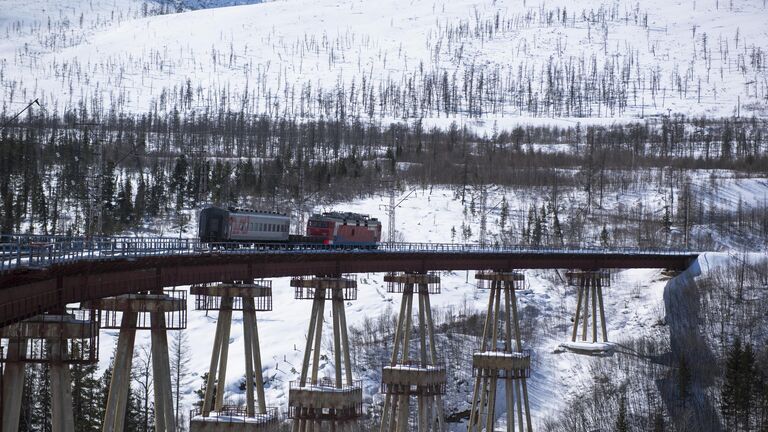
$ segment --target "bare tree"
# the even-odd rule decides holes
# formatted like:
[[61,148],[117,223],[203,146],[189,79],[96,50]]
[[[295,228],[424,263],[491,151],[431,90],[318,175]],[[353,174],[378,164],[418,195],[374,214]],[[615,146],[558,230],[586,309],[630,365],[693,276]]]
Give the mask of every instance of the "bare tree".
[[181,389],[192,383],[189,377],[189,369],[187,364],[190,358],[188,334],[183,330],[172,332],[171,341],[171,375],[172,389],[175,407],[175,416],[177,428],[180,431],[186,430],[183,425],[183,414],[180,409],[181,401]]
[[140,424],[142,432],[148,432],[153,429],[153,406],[149,403],[153,395],[152,361],[150,345],[144,344],[139,346],[134,355],[133,364],[133,368],[131,372],[132,382],[135,383],[138,389],[137,396],[140,413]]

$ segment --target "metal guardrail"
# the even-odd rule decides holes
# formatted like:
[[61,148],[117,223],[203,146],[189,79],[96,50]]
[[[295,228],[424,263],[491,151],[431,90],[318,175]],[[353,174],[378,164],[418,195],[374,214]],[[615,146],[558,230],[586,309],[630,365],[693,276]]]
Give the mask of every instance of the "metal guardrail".
[[207,416],[203,416],[203,412],[201,407],[195,407],[190,411],[189,418],[192,423],[249,423],[255,425],[273,425],[273,427],[279,424],[279,415],[277,407],[267,407],[265,413],[257,413],[249,416],[245,407],[233,405],[224,405],[220,411],[211,411]]
[[0,234],[0,274],[20,268],[40,269],[52,265],[88,260],[109,260],[150,256],[170,256],[226,254],[324,253],[458,253],[581,254],[659,255],[680,256],[698,254],[691,250],[677,249],[610,248],[575,246],[551,247],[537,247],[517,245],[491,245],[444,243],[380,243],[375,246],[343,245],[329,245],[313,243],[204,243],[196,239],[185,239],[162,237],[106,237],[90,238],[82,237]]

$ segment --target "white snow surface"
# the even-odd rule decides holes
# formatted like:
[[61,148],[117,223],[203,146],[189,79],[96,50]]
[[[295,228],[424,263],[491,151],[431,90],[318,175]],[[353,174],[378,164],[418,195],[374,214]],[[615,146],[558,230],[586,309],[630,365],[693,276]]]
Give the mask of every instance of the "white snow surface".
[[[507,129],[519,124],[557,124],[630,122],[642,116],[669,113],[720,115],[766,114],[766,70],[750,63],[756,47],[766,53],[768,10],[762,0],[730,2],[711,0],[646,1],[622,0],[547,1],[477,0],[295,0],[143,17],[139,0],[76,1],[50,0],[43,2],[7,0],[0,11],[0,28],[6,32],[0,43],[0,91],[6,112],[14,112],[36,97],[49,112],[76,107],[82,100],[89,110],[106,111],[113,107],[135,112],[171,110],[189,81],[193,96],[190,106],[177,108],[189,112],[223,105],[237,110],[244,94],[255,96],[245,109],[254,113],[286,109],[292,90],[297,98],[302,86],[311,85],[312,93],[360,83],[401,83],[419,69],[463,75],[473,65],[515,74],[522,67],[543,78],[547,60],[596,62],[601,68],[609,59],[631,63],[632,74],[661,81],[654,101],[649,91],[638,91],[637,103],[622,114],[595,111],[589,118],[535,119],[511,106],[474,120],[460,116],[424,118],[425,124],[446,127],[455,120],[478,130]],[[600,359],[568,352],[556,354],[557,345],[570,339],[570,320],[575,308],[575,292],[553,271],[527,270],[527,289],[518,295],[519,309],[535,308],[541,326],[552,330],[523,345],[532,350],[532,375],[528,385],[532,413],[537,425],[557,414],[569,396],[580,394],[589,380],[589,364]],[[273,312],[257,314],[268,404],[286,410],[288,385],[300,367],[312,302],[295,300],[288,279],[275,279]],[[668,278],[655,268],[617,271],[605,296],[609,337],[614,341],[645,335],[667,338],[662,294]],[[456,228],[458,244],[464,208],[448,189],[417,192],[398,208],[398,231],[406,242],[451,242],[451,228]],[[716,208],[733,208],[739,200],[749,203],[765,202],[768,192],[766,179],[734,178],[730,173],[701,171],[692,174],[695,187],[704,190],[714,175],[717,186],[705,192]],[[188,369],[195,375],[184,389],[183,405],[189,407],[208,367],[217,314],[194,311],[194,299],[190,297],[188,334],[193,350]],[[447,26],[469,25],[496,17],[515,20],[528,14],[547,14],[560,6],[577,15],[574,26],[557,26],[539,22],[487,38],[466,36],[447,41]],[[382,274],[359,275],[359,300],[347,303],[348,325],[359,325],[363,318],[396,311],[401,296],[387,293]],[[442,293],[431,298],[434,309],[467,301],[478,310],[485,309],[487,292],[475,290],[472,272],[442,273]],[[235,313],[230,339],[227,397],[234,401],[245,399],[237,387],[244,373],[241,314]],[[606,209],[643,204],[661,208],[666,192],[648,189],[606,197]],[[335,208],[382,216],[387,197],[374,197],[341,205]],[[506,196],[513,210],[509,223],[523,223],[531,196],[519,191]],[[107,366],[118,331],[103,331],[100,347],[101,369]],[[366,404],[378,396],[378,371],[362,374]],[[697,263],[703,273],[729,259],[727,254],[707,253]],[[602,11],[617,16],[604,27],[591,24],[581,16]],[[685,95],[676,90],[675,70],[688,79]],[[621,17],[648,14],[648,29]],[[467,218],[475,240],[479,231],[478,218]],[[136,345],[149,343],[149,332],[139,332]],[[332,360],[323,363],[323,374],[332,374]],[[501,199],[498,194],[489,197],[489,206]]]
[[[532,374],[528,385],[532,414],[537,425],[557,414],[569,397],[580,394],[590,381],[589,365],[600,358],[560,350],[557,346],[570,340],[571,318],[575,310],[576,287],[566,286],[563,275],[554,271],[526,270],[526,289],[518,292],[518,310],[536,315],[538,329],[533,340],[523,340],[524,348],[532,351]],[[296,300],[288,278],[273,279],[274,309],[257,315],[268,406],[277,406],[284,412],[287,408],[289,381],[297,379],[301,365],[312,301]],[[633,269],[614,271],[610,288],[605,288],[605,306],[609,338],[620,349],[622,339],[644,336],[668,338],[668,330],[664,324],[663,292],[669,277],[662,274],[660,269]],[[404,201],[399,211],[397,229],[407,241],[450,242],[450,227],[460,225],[464,218],[462,206],[450,190],[437,187],[431,190],[420,190]],[[188,407],[197,399],[193,392],[202,382],[200,376],[208,369],[217,315],[194,310],[194,300],[190,297],[188,334],[193,353],[187,366],[194,375],[183,391],[183,404]],[[346,302],[348,326],[359,326],[364,318],[394,313],[399,309],[400,295],[387,293],[382,274],[359,274],[358,300]],[[466,303],[478,311],[487,306],[487,291],[475,289],[473,272],[441,273],[442,292],[432,296],[433,309]],[[229,363],[226,386],[226,397],[231,403],[244,402],[244,395],[237,386],[244,375],[244,356],[242,316],[234,312],[229,349]],[[380,371],[355,371],[355,379],[363,379],[364,404],[380,403]],[[381,215],[380,205],[387,203],[387,197],[374,197],[335,206],[339,209]],[[117,335],[117,331],[102,331],[100,350],[101,369],[107,366]],[[727,254],[706,253],[699,259],[698,268],[705,273],[710,267],[729,259]],[[320,376],[331,376],[334,370],[332,350],[325,341],[322,353],[329,359],[322,362]],[[447,405],[456,406],[470,402],[467,394],[448,394]],[[137,345],[150,343],[148,331],[137,334]],[[329,334],[330,316],[326,316],[325,335]],[[452,424],[452,430],[461,430],[461,424]],[[516,202],[508,196],[514,208]]]
[[608,342],[584,342],[580,341],[574,342],[569,341],[561,344],[560,343],[560,347],[578,352],[591,353],[597,354],[610,352],[615,348],[615,344]]
[[[190,111],[223,107],[255,113],[267,112],[309,117],[319,114],[289,111],[303,91],[331,93],[345,87],[351,107],[366,80],[369,90],[394,83],[403,87],[421,72],[462,76],[472,70],[490,75],[498,71],[503,80],[521,80],[521,74],[531,78],[534,93],[547,92],[548,61],[561,72],[595,65],[598,72],[619,75],[630,84],[629,107],[622,112],[604,109],[587,113],[588,119],[560,118],[559,123],[619,122],[671,112],[702,115],[765,114],[768,88],[766,54],[768,8],[763,0],[731,2],[712,0],[587,0],[583,1],[441,0],[294,0],[200,10],[144,18],[139,0],[25,2],[10,0],[0,12],[0,29],[5,28],[6,37],[0,42],[0,92],[8,113],[37,97],[49,112],[82,106],[89,110],[106,113],[111,108],[142,113],[150,109]],[[509,104],[478,119],[431,114],[424,119],[426,125],[445,126],[455,120],[484,130],[509,128],[517,124],[542,122]],[[492,37],[484,34],[482,27],[501,23]],[[596,16],[606,16],[605,25],[596,23]],[[566,10],[566,26],[558,22]],[[189,105],[181,101],[190,92]],[[349,91],[354,83],[357,96]],[[463,27],[467,34],[456,34]]]

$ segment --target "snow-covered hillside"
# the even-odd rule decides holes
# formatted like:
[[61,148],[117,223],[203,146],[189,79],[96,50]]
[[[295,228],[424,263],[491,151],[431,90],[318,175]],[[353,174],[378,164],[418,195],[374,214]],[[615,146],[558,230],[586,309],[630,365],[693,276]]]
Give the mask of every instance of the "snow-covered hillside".
[[262,0],[156,0],[157,3],[162,4],[166,4],[172,6],[177,10],[181,11],[186,10],[205,9],[221,7],[235,6],[251,4],[262,3]]
[[[452,122],[489,135],[520,124],[572,126],[632,122],[638,119],[677,113],[694,116],[768,117],[768,4],[763,0],[288,0],[261,3],[244,0],[50,0],[43,2],[7,0],[0,11],[0,93],[6,118],[36,98],[50,117],[76,112],[95,123],[108,117],[143,122],[148,111],[171,123],[189,121],[193,126],[178,142],[194,141],[194,116],[223,119],[262,115],[291,120],[319,119],[382,124],[401,122],[449,129]],[[606,165],[603,150],[598,182],[596,168],[558,159],[561,154],[578,155],[593,148],[585,134],[570,141],[524,143],[531,157],[538,150],[553,157],[542,159],[552,180],[508,187],[484,184],[481,174],[468,183],[467,203],[462,203],[457,186],[428,186],[428,180],[402,179],[395,241],[471,244],[480,241],[480,196],[486,196],[488,242],[526,243],[524,231],[540,213],[550,234],[555,231],[550,208],[554,207],[574,244],[684,244],[683,237],[709,250],[768,249],[764,235],[751,230],[768,203],[768,181],[750,158],[761,156],[764,140],[758,131],[725,140],[715,126],[695,141],[707,141],[705,162],[675,154],[660,156],[644,155],[644,164]],[[518,297],[526,335],[525,346],[535,353],[530,388],[531,409],[537,431],[595,384],[594,368],[603,360],[558,349],[569,337],[577,295],[557,271],[526,270],[527,287]],[[671,340],[664,295],[676,287],[660,269],[616,270],[605,296],[609,336],[620,345],[645,337],[663,346]],[[312,302],[295,300],[288,279],[274,279],[274,311],[257,315],[268,402],[286,412],[289,381],[297,379]],[[118,146],[120,161],[137,150],[133,138],[150,152],[136,154],[138,168],[118,166],[114,174],[119,186],[162,177],[151,165],[171,167],[192,145],[164,149],[153,145],[153,134],[163,133],[146,126]],[[217,314],[194,311],[194,298],[189,299],[190,378],[183,387],[183,411],[191,407],[209,364]],[[396,312],[401,297],[387,293],[382,274],[360,274],[358,299],[347,304],[348,325],[360,327],[365,319]],[[485,309],[488,293],[475,289],[473,272],[442,273],[442,292],[431,301],[436,310],[463,305],[476,312]],[[215,199],[205,191],[188,206],[184,189],[163,192],[163,199],[179,198],[179,210],[159,212],[164,218],[130,226],[142,235],[178,235],[179,213],[189,215],[188,236],[194,236],[198,206]],[[233,163],[217,170],[219,187],[240,175],[234,163],[247,159],[258,162],[260,192],[262,170],[270,157],[284,158],[286,173],[299,153],[231,154],[195,146],[195,159]],[[244,372],[241,314],[236,312],[230,340],[226,395],[234,403],[245,397],[238,388]],[[374,141],[362,164],[392,163],[394,175],[422,162],[412,154],[402,160],[394,156],[403,149],[393,138],[391,148]],[[371,188],[366,198],[334,205],[334,209],[367,213],[379,217],[385,227],[388,197]],[[378,368],[355,371],[364,381],[367,410],[380,403]],[[447,397],[448,415],[468,409],[470,385],[457,384]],[[722,140],[754,145],[754,155],[740,151],[731,165],[730,152],[708,151]],[[99,369],[106,369],[118,332],[102,331]],[[701,257],[698,277],[728,261],[727,254],[712,252]],[[27,185],[31,170],[17,172],[9,190],[44,190],[44,183]],[[61,211],[62,224],[81,225],[78,209]],[[472,158],[460,160],[449,154],[445,167],[466,170]],[[104,131],[99,140],[110,143],[123,132],[120,126]],[[208,167],[203,164],[181,169],[181,177],[204,171],[208,183]],[[471,155],[483,156],[483,141],[465,143]],[[305,194],[302,164],[296,162],[297,190]],[[264,196],[242,195],[241,205],[265,203]],[[319,187],[309,198],[325,194],[325,176],[317,175]],[[503,223],[500,210],[502,195],[510,207]],[[292,211],[327,211],[319,205],[309,210],[303,202]],[[149,344],[149,333],[139,332],[136,345]],[[264,147],[285,138],[264,134]],[[556,174],[585,181],[559,184]],[[701,212],[695,223],[688,222],[690,207]],[[51,200],[58,178],[45,185]],[[6,199],[26,208],[27,197]],[[740,226],[744,215],[750,215],[750,230]],[[91,160],[92,155],[76,154],[71,160]],[[323,367],[324,374],[333,372],[331,359]],[[74,209],[82,197],[70,197]],[[696,129],[692,121],[678,127]],[[671,368],[659,360],[653,367]],[[203,132],[219,138],[214,128]],[[603,192],[603,176],[611,180]]]
[[732,2],[713,0],[646,1],[614,0],[565,1],[421,0],[296,0],[195,11],[142,18],[142,4],[132,0],[114,0],[95,7],[92,2],[52,2],[46,9],[33,2],[16,2],[0,11],[6,35],[0,46],[0,85],[6,111],[37,97],[49,111],[85,107],[89,112],[167,110],[230,110],[304,117],[343,115],[384,119],[421,118],[443,125],[441,118],[475,117],[504,126],[523,117],[553,117],[624,118],[675,112],[706,115],[764,114],[768,92],[765,21],[768,11],[763,0]]

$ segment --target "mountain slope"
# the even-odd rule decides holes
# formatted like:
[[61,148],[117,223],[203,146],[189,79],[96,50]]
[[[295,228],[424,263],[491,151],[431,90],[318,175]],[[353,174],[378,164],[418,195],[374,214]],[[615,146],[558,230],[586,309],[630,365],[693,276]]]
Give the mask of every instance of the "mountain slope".
[[717,1],[652,1],[640,3],[624,0],[523,2],[480,0],[395,0],[373,1],[301,0],[219,8],[142,18],[135,2],[120,0],[114,4],[133,12],[88,24],[94,13],[85,2],[78,4],[87,23],[48,30],[43,17],[14,31],[13,14],[24,13],[24,7],[3,13],[9,37],[0,47],[4,60],[0,77],[4,100],[17,104],[38,96],[48,109],[69,110],[81,104],[93,111],[200,110],[229,110],[304,117],[331,116],[370,116],[388,121],[400,118],[423,118],[441,125],[443,119],[479,118],[504,124],[529,116],[598,118],[637,117],[671,112],[703,115],[764,114],[768,85],[766,63],[765,3],[759,0],[717,6]]

